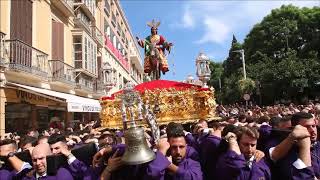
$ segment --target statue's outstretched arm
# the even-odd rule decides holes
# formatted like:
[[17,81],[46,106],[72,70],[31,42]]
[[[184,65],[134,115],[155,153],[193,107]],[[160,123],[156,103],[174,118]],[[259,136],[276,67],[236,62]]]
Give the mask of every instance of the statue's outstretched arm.
[[144,47],[144,40],[142,40],[138,37],[136,37],[137,41],[140,47],[141,46],[143,49]]

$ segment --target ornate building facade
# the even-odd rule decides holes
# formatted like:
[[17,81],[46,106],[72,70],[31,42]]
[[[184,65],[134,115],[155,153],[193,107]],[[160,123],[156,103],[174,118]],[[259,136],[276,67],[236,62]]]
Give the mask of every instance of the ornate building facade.
[[60,119],[66,127],[82,121],[97,120],[100,109],[100,105],[98,100],[101,96],[121,89],[128,80],[136,84],[142,83],[143,77],[143,69],[141,63],[142,59],[126,18],[118,1],[110,0],[27,0],[21,1],[9,0],[0,2],[0,61],[0,79],[1,83],[0,90],[0,134],[15,130],[25,130],[29,128],[46,129],[54,117]]

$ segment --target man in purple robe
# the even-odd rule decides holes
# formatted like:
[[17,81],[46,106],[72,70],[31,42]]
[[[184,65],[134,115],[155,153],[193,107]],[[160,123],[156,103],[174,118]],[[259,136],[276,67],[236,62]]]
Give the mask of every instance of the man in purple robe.
[[68,146],[66,142],[66,138],[63,135],[59,134],[54,134],[49,137],[48,142],[50,145],[51,150],[52,148],[52,153],[56,155],[58,154],[62,154],[66,156],[68,160],[68,166],[64,167],[64,168],[68,169],[74,178],[78,179],[89,180],[94,179],[98,179],[100,172],[99,170],[94,168],[90,167],[83,162],[79,160],[72,154],[70,148],[69,150]]
[[271,179],[271,174],[270,169],[267,163],[264,159],[257,160],[255,156],[256,152],[257,139],[259,138],[259,134],[256,128],[248,127],[240,127],[236,129],[236,134],[229,132],[225,138],[228,143],[228,150],[219,157],[216,167],[216,172],[215,176],[217,179],[221,179],[225,180],[230,179],[247,180],[266,179]]
[[203,139],[199,145],[199,149],[200,159],[201,165],[205,180],[209,180],[214,179],[214,168],[216,165],[218,157],[219,149],[218,149],[221,139],[221,138],[214,135],[209,135]]
[[[173,180],[202,180],[202,173],[200,163],[191,159],[186,157],[187,146],[184,133],[180,128],[176,128],[171,130],[168,134],[168,139],[160,139],[158,146],[158,150],[156,154],[156,159],[149,163],[147,167],[145,179]],[[168,157],[165,156],[168,155]]]
[[68,170],[64,168],[59,168],[56,174],[57,175],[48,175],[47,172],[47,165],[46,156],[50,155],[52,154],[50,148],[51,147],[47,144],[43,143],[38,145],[33,149],[32,154],[33,170],[31,171],[23,171],[18,174],[19,175],[18,179],[25,180],[40,180],[38,179],[45,180],[57,180],[55,179],[64,180],[73,180],[72,176]]
[[25,169],[31,169],[31,165],[29,163],[25,162],[24,162],[17,157],[15,153],[17,152],[17,146],[15,141],[10,139],[5,139],[0,141],[0,154],[1,158],[0,171],[0,179],[6,180],[10,180],[15,178],[19,172],[23,171]]
[[[273,176],[277,179],[288,179],[293,177],[292,168],[300,170],[299,172],[308,170],[309,174],[301,177],[305,178],[314,174],[315,177],[319,179],[320,177],[320,145],[317,139],[317,124],[312,114],[303,112],[298,112],[293,115],[291,119],[292,126],[295,126],[294,130],[282,141],[272,141],[273,145],[269,150],[269,154],[270,158],[274,163],[274,167],[272,172]],[[310,166],[297,160],[298,159],[297,155],[299,154],[301,150],[297,144],[298,141],[305,138],[310,138],[311,144],[309,149],[311,156],[311,160],[312,162]],[[294,167],[290,166],[293,164]]]
[[[149,178],[144,176],[147,169],[149,165],[149,163],[142,164],[138,165],[125,165],[121,162],[121,158],[125,151],[125,145],[123,144],[118,144],[111,147],[102,149],[102,150],[95,155],[94,161],[93,165],[102,167],[104,170],[102,174],[101,175],[101,179],[108,179],[115,180],[119,179],[123,180],[128,179],[128,180],[137,179],[147,179]],[[191,160],[199,161],[199,155],[195,149],[189,146],[187,146],[186,153],[186,157],[193,159]],[[107,165],[105,168],[101,163],[101,159],[102,161],[103,156],[106,156],[107,162],[106,161]]]

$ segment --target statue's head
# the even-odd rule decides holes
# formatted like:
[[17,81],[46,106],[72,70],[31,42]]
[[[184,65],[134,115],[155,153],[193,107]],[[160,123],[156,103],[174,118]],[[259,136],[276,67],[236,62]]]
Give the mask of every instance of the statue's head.
[[151,34],[153,35],[157,34],[157,31],[160,24],[160,21],[157,22],[153,19],[152,21],[147,23],[148,26],[151,27]]
[[152,27],[151,29],[151,33],[152,35],[156,35],[158,30],[156,27]]

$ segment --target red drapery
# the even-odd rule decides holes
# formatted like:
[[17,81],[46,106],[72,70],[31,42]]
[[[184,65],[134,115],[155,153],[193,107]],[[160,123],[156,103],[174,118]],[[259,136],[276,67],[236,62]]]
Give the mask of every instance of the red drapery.
[[[140,91],[138,92],[142,93],[146,90],[165,89],[173,88],[177,90],[182,90],[186,89],[195,88],[199,90],[200,91],[204,90],[208,90],[208,88],[202,88],[201,86],[192,84],[179,82],[175,81],[165,80],[153,80],[155,81],[151,81],[140,84],[136,86],[135,85],[135,90]],[[101,100],[110,100],[114,99],[114,96],[122,93],[122,89],[121,91],[116,92],[109,97],[106,96],[101,98]]]

